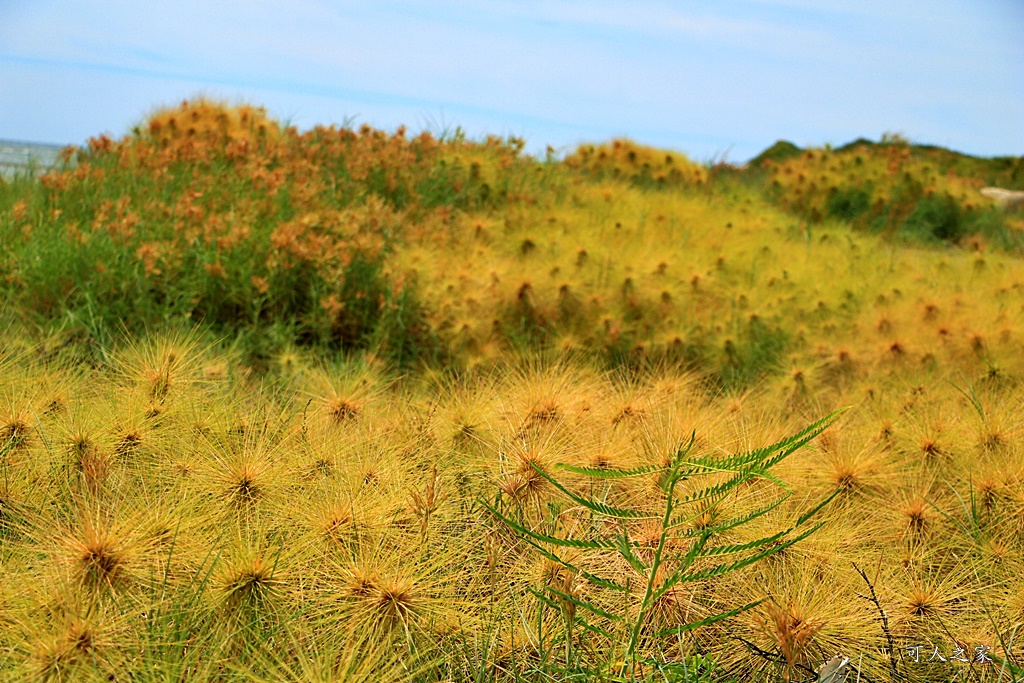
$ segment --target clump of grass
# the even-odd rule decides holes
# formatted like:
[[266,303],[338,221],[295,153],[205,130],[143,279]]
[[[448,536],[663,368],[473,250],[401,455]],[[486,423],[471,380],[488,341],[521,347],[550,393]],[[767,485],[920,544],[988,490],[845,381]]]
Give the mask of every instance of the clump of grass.
[[229,622],[242,629],[269,629],[280,615],[285,598],[286,583],[282,577],[285,573],[282,560],[283,549],[240,534],[220,556],[213,582],[214,598],[226,615]]
[[118,662],[113,652],[112,624],[98,612],[82,614],[70,613],[63,618],[57,630],[44,634],[35,634],[31,647],[31,665],[21,673],[45,681],[66,681],[81,680],[92,672],[114,675]]

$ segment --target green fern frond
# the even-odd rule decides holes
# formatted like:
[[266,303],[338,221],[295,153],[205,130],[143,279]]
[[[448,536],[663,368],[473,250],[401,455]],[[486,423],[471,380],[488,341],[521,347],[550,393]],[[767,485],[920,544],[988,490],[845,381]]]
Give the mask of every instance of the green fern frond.
[[[717,577],[737,570],[771,556],[788,548],[813,533],[822,526],[824,521],[798,536],[751,556],[726,565],[720,565],[711,568],[690,573],[681,573],[668,578],[677,579],[672,585],[679,583],[685,583]],[[782,533],[780,537],[786,534]]]
[[484,501],[484,506],[494,515],[504,523],[516,531],[528,537],[540,542],[558,546],[593,550],[618,548],[613,541],[596,540],[590,541],[579,539],[565,539],[536,532],[506,517]]
[[537,473],[575,502],[580,505],[600,515],[612,518],[637,520],[656,519],[660,515],[653,515],[636,510],[619,508],[575,494],[540,468],[536,464],[531,462],[531,465]]
[[583,570],[572,563],[550,552],[537,543],[529,539],[524,539],[548,560],[559,564],[567,569],[576,573],[590,583],[594,585],[625,593],[629,593],[629,588],[611,580],[602,578]]
[[[764,506],[756,509],[744,515],[732,518],[721,523],[695,530],[688,530],[679,536],[684,537],[690,537],[699,535],[704,533],[711,534],[717,534],[742,525],[750,521],[766,514],[780,505],[790,498],[790,494],[787,494]],[[677,526],[686,522],[691,521],[694,517],[688,519],[673,523],[673,527]]]
[[631,546],[633,545],[624,530],[622,535],[617,537],[618,545],[617,543],[616,548],[620,554],[632,568],[642,575],[647,573],[649,566],[638,557],[633,551]]
[[661,471],[665,471],[669,468],[661,465],[649,465],[625,470],[610,468],[579,467],[562,463],[558,463],[555,468],[566,470],[566,471],[596,479],[620,479],[641,476]]
[[[547,559],[574,572],[593,585],[620,592],[629,601],[634,594],[629,586],[585,572],[543,546],[559,546],[603,553],[616,552],[647,584],[626,633],[616,636],[585,619],[574,619],[567,627],[566,652],[569,659],[571,628],[577,624],[592,632],[618,638],[625,646],[622,663],[635,678],[637,664],[644,659],[637,651],[643,622],[657,600],[677,586],[723,576],[783,551],[819,530],[823,522],[792,536],[805,523],[840,493],[839,489],[799,517],[789,529],[747,542],[707,547],[712,535],[739,527],[774,510],[790,497],[792,491],[769,470],[832,425],[843,411],[835,411],[795,434],[763,448],[718,459],[710,455],[689,459],[696,434],[672,456],[670,466],[651,465],[623,470],[556,465],[560,469],[597,480],[611,480],[661,473],[660,484],[665,494],[662,514],[654,515],[630,508],[620,508],[575,492],[533,463],[534,470],[570,500],[596,517],[619,520],[622,532],[609,539],[569,539],[541,533],[501,514],[496,505],[482,504]],[[691,512],[675,513],[676,508],[707,500],[716,505],[741,484],[762,477],[789,491],[767,504],[703,529],[678,529],[698,516]],[[625,625],[626,618],[592,602],[547,585],[543,592],[529,588],[546,606],[563,611],[567,602],[589,614]],[[629,534],[628,521],[661,519],[657,546],[651,559],[642,558]],[[757,601],[658,633],[659,637],[688,631],[732,617],[761,603]],[[727,479],[676,498],[675,490],[678,483],[692,476],[726,474]],[[665,552],[671,543],[684,539],[693,540],[685,554],[670,556]],[[700,559],[721,557],[746,555],[694,571]],[[679,564],[669,576],[657,582],[662,567],[669,562]]]

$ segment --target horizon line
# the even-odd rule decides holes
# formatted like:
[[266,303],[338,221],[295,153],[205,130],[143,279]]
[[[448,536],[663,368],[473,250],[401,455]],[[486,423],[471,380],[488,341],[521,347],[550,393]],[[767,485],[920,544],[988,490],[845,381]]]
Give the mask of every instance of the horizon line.
[[[868,143],[877,145],[884,144],[881,139],[876,141],[864,136],[859,136],[849,141],[838,145],[827,143],[802,147],[785,138],[779,138],[752,156],[746,161],[739,163],[724,161],[726,164],[742,166],[776,145],[783,143],[787,143],[801,150],[814,149],[841,149],[860,141],[864,141]],[[63,143],[34,140],[25,140],[0,137],[0,145],[24,145],[61,150],[68,147],[83,148],[87,146],[89,139],[105,134],[101,132],[79,143]],[[938,144],[923,142],[911,139],[906,139],[910,146],[939,149],[964,156],[979,159],[1024,158],[1024,154],[1003,153],[990,156],[974,154]],[[577,143],[575,147],[577,148],[590,144],[602,144],[620,139],[626,139],[654,149],[671,149],[653,144],[649,144],[628,135],[611,136],[605,142],[585,142]],[[455,125],[452,130],[465,132],[461,126]],[[519,138],[529,143],[528,139],[513,135],[499,137],[507,137]],[[467,139],[472,142],[481,142],[474,138],[467,135]],[[690,153],[683,150],[672,150],[682,152],[689,157]],[[112,139],[117,140],[126,137],[131,133]],[[373,127],[379,130],[389,132],[387,128],[379,128]],[[709,164],[722,163],[710,159]],[[424,128],[422,132],[434,133]],[[558,148],[552,145],[548,145],[549,148]],[[697,164],[702,162],[693,159]],[[357,126],[350,129],[356,130]],[[305,130],[311,130],[315,126]],[[395,126],[396,130],[400,126]]]

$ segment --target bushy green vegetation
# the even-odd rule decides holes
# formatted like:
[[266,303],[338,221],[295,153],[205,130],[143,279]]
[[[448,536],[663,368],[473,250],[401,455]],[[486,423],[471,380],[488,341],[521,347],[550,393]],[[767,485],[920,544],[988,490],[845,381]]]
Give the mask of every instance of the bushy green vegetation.
[[1020,251],[1024,247],[1018,223],[1006,221],[1002,212],[990,203],[982,200],[978,189],[987,184],[1000,183],[1009,189],[1020,186],[1024,180],[1024,167],[1014,158],[983,160],[912,145],[896,137],[877,145],[862,140],[835,150],[803,150],[780,143],[761,155],[751,163],[751,175],[767,173],[770,196],[782,206],[815,223],[834,217],[849,222],[855,227],[888,234],[915,244],[990,241],[1004,249]]
[[95,138],[70,167],[44,175],[39,183],[22,179],[6,187],[5,242],[8,246],[2,266],[4,293],[34,325],[65,319],[99,342],[109,342],[121,328],[134,335],[149,327],[189,319],[202,322],[216,333],[242,337],[258,361],[268,355],[267,339],[344,351],[373,347],[402,366],[441,352],[427,325],[414,288],[385,273],[387,257],[409,224],[434,213],[500,207],[514,184],[512,169],[489,183],[481,173],[478,158],[505,165],[517,161],[518,147],[495,140],[481,146],[458,140],[439,142],[424,134],[413,140],[376,131],[320,128],[301,134],[267,119],[258,108],[231,109],[200,101],[155,114],[144,128],[120,141]]
[[[521,141],[320,127],[303,133],[272,121],[260,110],[199,100],[156,112],[124,139],[96,138],[47,175],[0,180],[0,579],[0,680],[232,681],[812,681],[819,666],[839,651],[864,681],[1005,681],[1020,677],[1024,598],[1024,286],[1020,219],[977,192],[984,183],[1020,188],[1019,159],[974,159],[892,138],[815,151],[779,143],[745,168],[700,164],[623,139],[540,160],[523,155]],[[971,659],[984,646],[998,662],[947,662],[958,647]]]

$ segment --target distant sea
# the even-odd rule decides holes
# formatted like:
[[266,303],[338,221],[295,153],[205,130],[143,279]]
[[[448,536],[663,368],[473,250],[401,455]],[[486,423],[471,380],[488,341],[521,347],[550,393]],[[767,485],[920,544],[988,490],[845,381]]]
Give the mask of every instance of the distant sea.
[[4,140],[0,139],[0,175],[9,176],[21,171],[33,170],[40,172],[47,170],[58,162],[60,150],[64,147],[59,145]]

